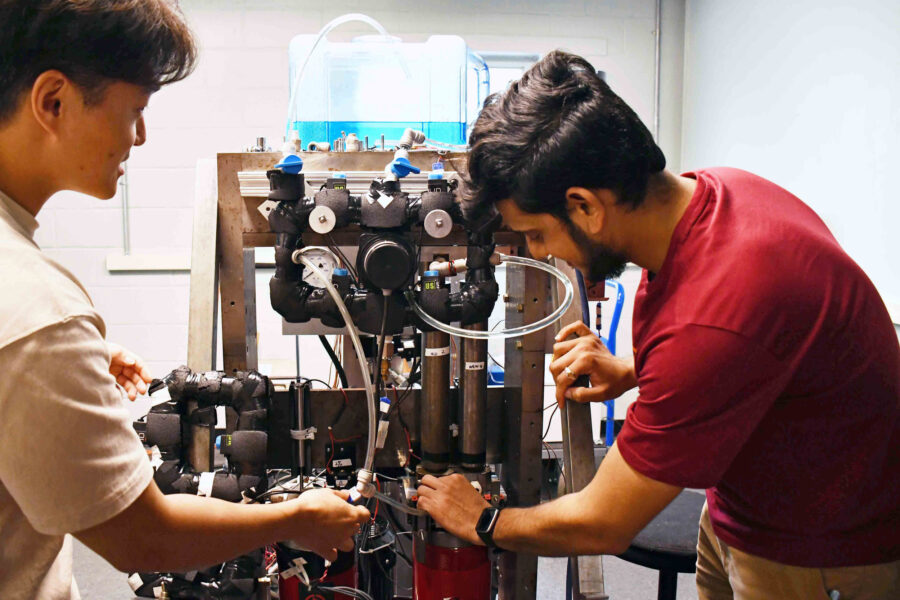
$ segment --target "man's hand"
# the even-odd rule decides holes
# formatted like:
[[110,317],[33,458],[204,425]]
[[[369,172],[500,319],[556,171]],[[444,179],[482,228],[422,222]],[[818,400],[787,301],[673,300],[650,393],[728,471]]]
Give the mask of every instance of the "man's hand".
[[119,384],[126,392],[130,400],[134,401],[139,393],[144,395],[148,389],[146,384],[152,381],[150,373],[142,359],[131,353],[118,344],[107,342],[110,354],[110,365],[109,370]]
[[[633,360],[619,359],[612,355],[597,336],[581,321],[564,327],[555,338],[556,342],[553,348],[553,359],[549,368],[556,382],[556,400],[562,408],[567,398],[578,402],[597,402],[613,399],[637,385]],[[578,377],[585,374],[590,376],[591,388],[571,387]],[[577,339],[569,340],[570,335],[577,335]]]
[[295,530],[288,536],[310,550],[330,561],[336,561],[338,550],[348,552],[353,550],[354,546],[353,536],[359,531],[359,527],[370,518],[370,513],[365,507],[352,505],[347,500],[349,492],[340,490],[317,489],[304,492],[298,499],[287,503],[298,513]]
[[428,512],[445,530],[458,537],[474,544],[484,545],[475,531],[475,527],[484,509],[490,506],[463,475],[455,474],[439,478],[427,474],[423,479],[417,491],[419,508]]

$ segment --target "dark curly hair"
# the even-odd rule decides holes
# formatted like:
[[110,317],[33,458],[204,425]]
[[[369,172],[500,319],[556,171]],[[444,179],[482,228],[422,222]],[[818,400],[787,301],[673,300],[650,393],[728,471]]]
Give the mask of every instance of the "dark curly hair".
[[650,176],[665,169],[665,158],[649,131],[630,107],[610,89],[586,59],[558,50],[550,53],[534,65],[502,95],[494,94],[487,99],[471,133],[467,174],[464,178],[463,210],[470,219],[489,211],[497,201],[510,197],[522,211],[529,213],[549,213],[569,223],[564,192],[572,186],[611,189],[621,204],[634,208],[642,204]]
[[194,39],[176,3],[168,0],[0,0],[0,123],[10,117],[40,74],[53,69],[61,71],[81,89],[88,104],[99,102],[108,83],[122,81],[155,90],[163,85],[183,79],[193,70],[198,55]]

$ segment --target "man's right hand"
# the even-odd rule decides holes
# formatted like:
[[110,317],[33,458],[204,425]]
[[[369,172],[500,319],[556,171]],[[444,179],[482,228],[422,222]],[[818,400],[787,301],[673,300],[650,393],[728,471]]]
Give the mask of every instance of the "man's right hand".
[[286,503],[296,514],[295,526],[288,537],[308,549],[331,561],[337,560],[337,550],[349,552],[354,548],[353,536],[359,531],[360,526],[370,518],[370,513],[365,507],[352,505],[347,500],[349,492],[340,490],[317,489],[304,492],[298,499]]
[[[553,359],[549,367],[556,383],[556,400],[562,408],[567,398],[578,402],[598,402],[613,399],[637,385],[633,360],[620,359],[611,354],[599,338],[582,322],[576,322],[564,327],[557,335],[553,350]],[[589,375],[592,388],[570,387],[580,375]],[[578,337],[570,340],[573,335]]]

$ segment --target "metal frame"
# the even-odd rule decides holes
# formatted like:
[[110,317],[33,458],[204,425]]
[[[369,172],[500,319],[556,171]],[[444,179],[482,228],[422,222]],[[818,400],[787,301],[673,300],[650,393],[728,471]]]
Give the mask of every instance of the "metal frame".
[[[189,366],[197,371],[214,368],[210,356],[215,356],[216,306],[216,286],[220,295],[224,371],[243,370],[256,367],[255,247],[272,246],[275,238],[258,208],[265,198],[242,196],[238,172],[265,171],[279,161],[280,153],[223,153],[217,155],[215,212],[209,192],[201,197],[196,210],[192,270],[189,354]],[[539,504],[543,418],[543,381],[545,354],[551,349],[544,332],[507,341],[505,386],[502,393],[507,415],[507,436],[502,466],[504,482],[512,505],[525,506]],[[549,277],[537,270],[508,269],[507,323],[530,322],[545,314],[551,294]],[[564,453],[578,490],[589,478],[589,470],[593,468],[593,448],[589,410],[571,406],[567,414],[568,437],[579,442]],[[500,558],[500,598],[533,599],[536,593],[537,556],[506,552]],[[302,153],[307,169],[345,171],[378,171],[394,157],[391,152],[340,153]],[[431,152],[411,152],[411,162],[427,170],[439,157],[455,171],[465,164],[465,155]],[[195,431],[191,459],[197,469],[213,466],[203,447],[209,444],[208,432]],[[521,234],[500,231],[495,237],[498,245],[513,246],[518,253],[526,254]],[[443,246],[466,243],[463,232],[456,232],[441,240],[423,239],[423,245]],[[349,228],[332,233],[338,245],[352,245],[359,232]],[[578,598],[602,598],[602,574],[600,570],[599,595],[583,588],[589,583],[583,576],[575,579],[583,582]],[[590,462],[574,460],[587,450]],[[308,233],[308,244],[324,243]],[[216,234],[214,243],[209,233],[214,222]],[[328,394],[328,390],[311,393]]]

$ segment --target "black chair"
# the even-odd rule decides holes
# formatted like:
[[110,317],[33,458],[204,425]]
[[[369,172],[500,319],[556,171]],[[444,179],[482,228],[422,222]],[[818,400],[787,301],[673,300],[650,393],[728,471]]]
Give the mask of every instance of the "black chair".
[[675,600],[677,589],[677,573],[695,573],[697,556],[696,548],[699,530],[699,521],[706,494],[688,490],[684,490],[636,536],[629,548],[618,557],[630,562],[659,571],[658,600]]

